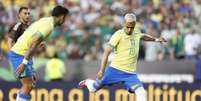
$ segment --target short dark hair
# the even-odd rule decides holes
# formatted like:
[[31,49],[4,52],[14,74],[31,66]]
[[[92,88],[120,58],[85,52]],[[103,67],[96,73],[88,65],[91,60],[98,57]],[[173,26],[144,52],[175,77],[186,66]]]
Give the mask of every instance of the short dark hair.
[[26,9],[27,10],[30,8],[24,6],[20,7],[20,8],[18,12],[19,14],[22,10]]
[[54,7],[52,11],[52,16],[58,17],[58,16],[62,15],[66,15],[70,12],[69,11],[68,9],[64,7],[59,5],[59,6]]

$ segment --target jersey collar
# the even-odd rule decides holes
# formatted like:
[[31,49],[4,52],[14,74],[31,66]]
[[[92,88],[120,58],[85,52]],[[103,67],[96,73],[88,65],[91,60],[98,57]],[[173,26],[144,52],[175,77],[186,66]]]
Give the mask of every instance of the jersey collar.
[[123,33],[126,39],[127,38],[128,38],[134,35],[134,29],[132,35],[127,35],[125,31],[125,28],[123,28]]

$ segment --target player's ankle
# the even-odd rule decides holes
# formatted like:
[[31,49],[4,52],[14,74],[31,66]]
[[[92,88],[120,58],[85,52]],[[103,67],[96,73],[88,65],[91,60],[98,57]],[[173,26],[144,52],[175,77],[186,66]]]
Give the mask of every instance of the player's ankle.
[[97,82],[94,80],[90,79],[86,79],[85,81],[85,85],[86,85],[90,93],[91,92],[96,92],[96,87],[93,85]]

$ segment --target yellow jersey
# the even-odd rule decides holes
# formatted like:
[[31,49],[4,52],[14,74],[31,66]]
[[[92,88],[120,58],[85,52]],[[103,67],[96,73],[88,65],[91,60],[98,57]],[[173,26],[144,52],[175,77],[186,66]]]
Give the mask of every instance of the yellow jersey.
[[136,72],[138,55],[140,43],[140,40],[142,35],[140,31],[141,30],[136,29],[135,28],[132,34],[133,35],[127,35],[124,30],[125,29],[120,29],[122,30],[119,30],[114,33],[109,41],[108,45],[113,47],[114,49],[114,55],[111,62],[110,66],[119,70],[130,73],[134,73]]
[[54,27],[54,21],[53,17],[44,17],[46,18],[42,18],[39,20],[30,25],[25,31],[18,39],[17,41],[11,49],[14,52],[20,55],[24,55],[27,50],[28,50],[30,46],[33,41],[34,35],[37,33],[41,33],[44,38],[47,38],[52,31],[53,31]]

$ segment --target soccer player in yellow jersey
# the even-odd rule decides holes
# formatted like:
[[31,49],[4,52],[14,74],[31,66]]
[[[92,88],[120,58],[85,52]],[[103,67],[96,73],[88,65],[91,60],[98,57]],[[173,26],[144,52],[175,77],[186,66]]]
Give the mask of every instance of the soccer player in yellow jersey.
[[61,6],[56,6],[52,11],[52,16],[50,17],[46,17],[42,18],[35,22],[30,25],[25,31],[18,39],[16,43],[14,44],[9,53],[9,58],[12,64],[12,66],[17,78],[21,81],[22,85],[21,89],[17,96],[16,101],[29,101],[30,99],[30,92],[33,87],[34,80],[32,79],[33,75],[33,71],[32,64],[33,64],[32,59],[33,54],[36,49],[40,44],[40,43],[46,39],[56,26],[60,26],[61,25],[65,22],[66,16],[67,16],[69,12],[68,9],[65,8]]
[[[104,50],[103,59],[102,57],[101,65],[100,69],[98,73],[98,80],[87,79],[82,81],[79,83],[79,87],[82,88],[87,87],[90,92],[94,92],[104,86],[109,86],[113,84],[119,83],[123,83],[126,88],[127,88],[129,92],[137,94],[136,95],[136,101],[146,101],[146,93],[141,82],[138,78],[136,72],[136,68],[139,49],[140,41],[141,39],[146,41],[165,42],[167,41],[163,38],[155,38],[147,34],[141,34],[139,30],[135,28],[136,21],[136,17],[133,13],[129,13],[125,15],[124,20],[125,18],[125,23],[123,28],[115,32],[110,39],[109,43],[108,41],[108,45]],[[114,56],[112,60],[110,65],[106,68],[107,63],[109,54],[111,53],[114,48]]]

